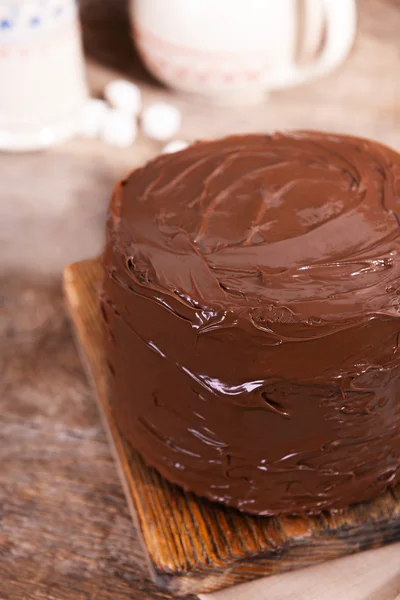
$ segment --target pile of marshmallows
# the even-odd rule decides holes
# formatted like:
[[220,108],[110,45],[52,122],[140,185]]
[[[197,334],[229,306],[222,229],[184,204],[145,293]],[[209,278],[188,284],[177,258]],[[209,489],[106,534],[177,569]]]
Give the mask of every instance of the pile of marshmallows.
[[[141,93],[139,87],[126,80],[118,79],[108,83],[104,90],[105,100],[90,98],[83,108],[79,125],[79,135],[90,138],[99,138],[109,144],[120,147],[130,147],[136,139],[138,130],[138,122],[139,116],[141,129],[149,138],[162,142],[172,139],[179,131],[181,124],[181,113],[175,106],[162,102],[155,102],[142,109]],[[172,140],[161,150],[166,153],[179,151],[187,147],[189,143],[182,140]]]

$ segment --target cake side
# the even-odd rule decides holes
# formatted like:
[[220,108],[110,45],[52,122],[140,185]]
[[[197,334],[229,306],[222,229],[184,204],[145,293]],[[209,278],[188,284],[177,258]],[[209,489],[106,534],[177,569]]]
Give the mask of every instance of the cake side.
[[398,338],[399,331],[399,201],[400,159],[392,150],[365,140],[314,133],[237,136],[214,142],[199,143],[185,151],[156,159],[117,186],[110,210],[105,257],[106,273],[102,303],[107,332],[107,353],[112,374],[113,400],[119,425],[131,444],[165,477],[201,495],[248,511],[264,514],[312,512],[337,508],[371,498],[400,477],[400,403],[396,398],[399,375]]

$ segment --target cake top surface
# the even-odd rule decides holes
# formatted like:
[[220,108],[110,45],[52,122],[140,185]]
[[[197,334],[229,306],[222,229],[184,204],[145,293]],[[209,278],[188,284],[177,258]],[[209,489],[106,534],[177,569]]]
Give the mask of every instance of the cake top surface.
[[289,322],[313,318],[327,320],[383,313],[393,316],[400,316],[400,263],[399,256],[400,212],[400,156],[392,150],[374,142],[347,136],[331,135],[315,132],[296,132],[287,134],[234,136],[215,141],[197,143],[182,152],[159,157],[134,172],[116,187],[110,210],[109,234],[123,256],[132,277],[139,285],[166,293],[193,308],[255,313],[270,321]]

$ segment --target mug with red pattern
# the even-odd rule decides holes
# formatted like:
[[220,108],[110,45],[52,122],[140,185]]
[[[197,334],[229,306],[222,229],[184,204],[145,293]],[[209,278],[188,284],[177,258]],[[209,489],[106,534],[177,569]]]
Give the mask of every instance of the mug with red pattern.
[[138,49],[149,70],[164,83],[182,92],[200,96],[207,100],[221,104],[253,103],[263,99],[267,90],[296,85],[325,74],[344,60],[352,45],[356,28],[356,0],[131,0],[133,28]]

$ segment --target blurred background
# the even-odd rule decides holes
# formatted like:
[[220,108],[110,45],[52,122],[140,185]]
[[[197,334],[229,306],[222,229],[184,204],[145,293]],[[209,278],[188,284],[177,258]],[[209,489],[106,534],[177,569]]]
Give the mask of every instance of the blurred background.
[[[37,36],[33,41],[21,27],[16,36],[12,10],[22,1],[0,0],[0,201],[0,571],[0,596],[11,599],[78,598],[150,598],[164,597],[147,580],[140,552],[103,431],[74,347],[62,300],[61,273],[66,264],[101,253],[107,204],[114,184],[128,171],[158,154],[170,138],[188,141],[250,131],[268,132],[279,129],[318,129],[371,137],[400,150],[400,0],[357,0],[355,21],[351,1],[337,0],[325,3],[330,18],[323,14],[321,0],[303,3],[248,0],[234,0],[223,15],[213,12],[219,1],[165,0],[168,10],[165,16],[156,0],[93,0],[82,0],[79,6],[82,35],[75,26],[73,37],[53,35],[44,27],[43,40],[37,13],[25,16]],[[106,105],[87,104],[87,98],[104,98],[106,85],[121,77],[139,88],[141,108],[113,113],[99,133],[95,122]],[[78,133],[61,113],[74,97],[81,127]],[[75,22],[73,2],[54,2],[54,11],[72,10],[68,24]],[[30,138],[31,151],[25,151],[23,137],[39,123],[39,136]],[[209,70],[219,60],[226,61],[216,80]],[[131,87],[115,103],[137,99]],[[58,129],[45,119],[59,110]],[[158,135],[159,127],[175,127],[174,134]],[[33,62],[35,44],[43,41],[42,51]],[[161,102],[162,109],[143,112]],[[195,17],[190,14],[190,6],[197,6]],[[63,47],[63,63],[56,62]],[[296,76],[291,65],[296,54]],[[298,76],[300,67],[310,75]],[[80,54],[80,34],[85,52]],[[18,59],[12,60],[18,46]]]
[[[91,95],[101,97],[107,83],[118,77],[126,78],[140,86],[144,106],[160,100],[171,103],[181,111],[182,125],[177,137],[187,140],[215,137],[237,132],[260,131],[267,132],[278,129],[311,128],[367,136],[399,148],[400,80],[400,2],[391,0],[359,0],[355,37],[351,49],[339,66],[321,76],[301,85],[271,91],[265,101],[247,106],[229,106],[229,89],[227,106],[215,105],[194,94],[188,99],[177,90],[162,85],[143,65],[132,41],[128,0],[82,0],[80,9],[88,82]],[[112,186],[125,172],[155,155],[163,147],[140,132],[132,147],[121,148],[96,140],[76,137],[45,152],[1,154],[0,161],[2,180],[0,210],[0,261],[7,270],[16,268],[44,273],[58,273],[66,263],[97,254],[101,250],[104,215]],[[13,85],[2,78],[2,87]],[[347,0],[340,0],[335,4],[344,6]]]

